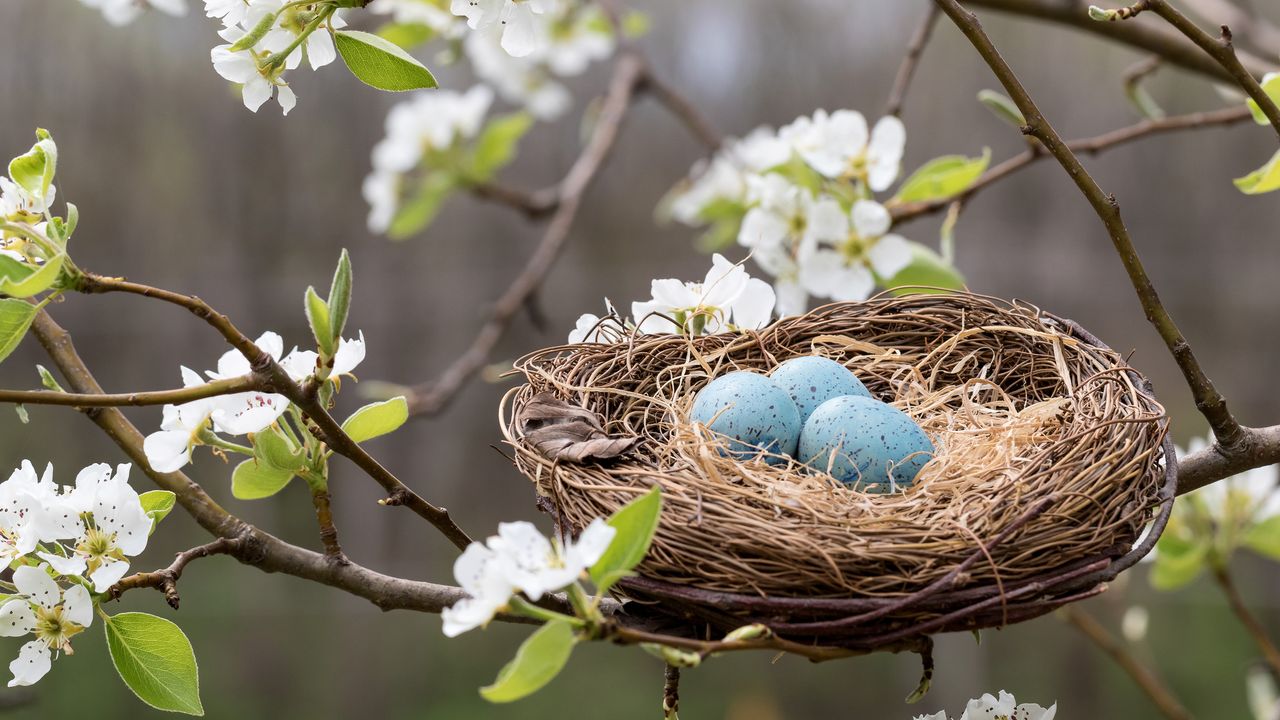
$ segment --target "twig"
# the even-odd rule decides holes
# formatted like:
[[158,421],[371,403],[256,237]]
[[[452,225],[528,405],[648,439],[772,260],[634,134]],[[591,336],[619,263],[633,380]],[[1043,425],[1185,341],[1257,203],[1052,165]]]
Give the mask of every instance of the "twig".
[[917,27],[910,41],[905,57],[900,65],[885,108],[885,115],[901,116],[902,110],[906,95],[924,50],[930,39],[940,12],[936,6],[931,5]]
[[44,390],[32,391],[0,390],[0,402],[22,404],[92,407],[150,406],[183,403],[223,395],[260,390],[262,385],[254,375],[238,377],[215,381],[189,388],[160,391],[114,394],[100,394],[68,393]]
[[555,187],[531,192],[490,182],[473,185],[469,188],[476,197],[508,206],[522,213],[529,219],[539,219],[553,212],[558,204],[558,192]]
[[138,573],[124,578],[108,589],[106,595],[113,600],[117,600],[128,590],[145,587],[155,588],[163,593],[169,605],[176,611],[179,607],[180,599],[176,584],[188,564],[195,559],[218,554],[234,554],[239,548],[242,540],[220,537],[209,543],[178,553],[176,559],[166,568],[151,572]]
[[1206,417],[1218,440],[1227,448],[1233,448],[1244,434],[1239,424],[1229,411],[1226,403],[1202,369],[1190,346],[1163,305],[1141,261],[1120,213],[1119,206],[1114,197],[1104,192],[1044,116],[1019,80],[982,29],[978,19],[955,0],[935,0],[972,44],[997,77],[1027,120],[1023,133],[1037,139],[1058,161],[1091,205],[1106,229],[1143,307],[1146,316],[1165,342],[1183,374],[1201,413]]
[[[1067,143],[1067,147],[1075,152],[1098,154],[1117,146],[1156,135],[1172,132],[1238,124],[1249,119],[1251,115],[1246,107],[1234,107],[1226,109],[1147,120],[1094,137],[1078,139]],[[942,200],[904,204],[891,207],[894,223],[900,223],[922,216],[943,211],[956,201],[967,202],[972,196],[1008,176],[1048,156],[1039,144],[991,168],[963,193]]]
[[1217,481],[1255,468],[1268,466],[1280,463],[1280,426],[1254,428],[1241,426],[1242,434],[1235,445],[1228,449],[1216,442],[1210,446],[1178,461],[1178,494],[1184,494]]
[[644,63],[637,55],[622,55],[617,62],[595,133],[560,185],[558,204],[541,241],[525,267],[494,305],[490,316],[471,344],[435,381],[415,388],[409,398],[410,412],[419,415],[435,414],[445,408],[473,375],[482,368],[511,321],[541,284],[564,244],[575,220],[584,194],[608,158],[637,87],[644,77]]
[[1217,18],[1221,24],[1239,28],[1257,49],[1269,55],[1280,55],[1280,28],[1257,13],[1238,6],[1230,0],[1184,0],[1186,5],[1203,19]]
[[331,506],[331,495],[327,490],[312,486],[311,492],[325,557],[332,562],[343,564],[349,562],[342,550],[338,538],[337,530],[333,520]]
[[1121,667],[1156,706],[1163,715],[1171,720],[1190,720],[1191,716],[1156,675],[1133,656],[1126,647],[1107,631],[1099,622],[1086,612],[1067,605],[1061,611],[1062,617]]
[[709,120],[694,104],[671,85],[654,73],[646,59],[643,82],[636,90],[646,90],[675,117],[680,120],[691,133],[711,152],[718,150],[722,143],[722,137]]
[[1221,25],[1221,35],[1216,39],[1164,0],[1144,0],[1152,12],[1157,14],[1193,42],[1223,67],[1240,87],[1257,103],[1270,122],[1276,134],[1280,138],[1280,109],[1262,88],[1254,74],[1241,62],[1234,47],[1230,29],[1225,25]]
[[1233,612],[1256,643],[1275,677],[1280,677],[1280,651],[1271,640],[1259,621],[1246,607],[1226,567],[1216,566],[1213,569],[1213,577],[1223,592]]
[[[1233,81],[1232,76],[1217,63],[1176,33],[1162,27],[1145,25],[1141,23],[1099,23],[1089,18],[1087,11],[1088,2],[1084,0],[968,0],[967,4],[976,7],[984,7],[1002,12],[1055,23],[1106,37],[1112,41],[1122,43],[1162,57],[1170,64],[1220,80]],[[1274,61],[1266,60],[1241,52],[1240,60],[1252,74],[1259,76],[1278,67]]]
[[435,527],[460,549],[470,544],[470,538],[450,517],[447,510],[433,505],[415,493],[350,438],[317,398],[314,388],[306,389],[296,383],[274,358],[267,354],[237,328],[226,315],[219,313],[200,298],[128,281],[121,278],[110,278],[84,272],[77,290],[86,293],[122,292],[160,300],[186,309],[211,326],[249,361],[255,375],[264,390],[281,393],[303,410],[318,430],[317,436],[335,451],[351,460],[400,502],[390,504],[406,506]]
[[663,717],[668,720],[673,720],[678,717],[679,701],[680,668],[669,664],[664,668],[664,682],[662,703]]

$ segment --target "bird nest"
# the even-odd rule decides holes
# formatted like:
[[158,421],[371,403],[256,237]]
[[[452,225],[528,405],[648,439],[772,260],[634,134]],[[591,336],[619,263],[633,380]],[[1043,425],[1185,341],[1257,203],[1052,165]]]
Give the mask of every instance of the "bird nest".
[[[1164,412],[1146,381],[1115,352],[1074,323],[1029,306],[969,294],[881,296],[866,302],[832,304],[754,332],[696,337],[627,334],[614,343],[554,347],[526,356],[515,364],[528,380],[505,397],[500,419],[516,465],[535,484],[540,506],[571,534],[658,485],[665,503],[651,551],[634,576],[618,586],[632,620],[689,636],[708,637],[751,623],[767,624],[778,638],[857,651],[891,648],[939,632],[984,628],[1024,621],[1093,594],[1150,550],[1172,506],[1175,464]],[[792,462],[772,466],[760,458],[744,460],[720,452],[727,441],[687,419],[694,396],[709,380],[735,370],[768,371],[789,358],[810,353],[835,359],[850,368],[875,396],[909,414],[935,442],[936,454],[906,491],[889,494],[861,492]],[[1135,539],[1154,516],[1157,528],[1135,547]]]

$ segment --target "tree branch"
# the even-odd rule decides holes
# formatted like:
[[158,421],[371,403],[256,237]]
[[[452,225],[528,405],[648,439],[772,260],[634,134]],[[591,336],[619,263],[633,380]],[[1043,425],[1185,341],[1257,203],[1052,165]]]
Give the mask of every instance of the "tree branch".
[[409,397],[410,413],[421,415],[438,413],[447,406],[470,378],[484,366],[493,348],[501,338],[510,322],[544,280],[568,237],[584,194],[608,158],[638,87],[645,77],[643,60],[636,55],[624,54],[617,61],[595,133],[559,186],[557,206],[541,241],[523,270],[494,305],[490,317],[468,348],[435,381],[416,387]]
[[1225,595],[1232,610],[1261,651],[1274,677],[1280,677],[1280,650],[1270,639],[1265,629],[1245,605],[1226,567],[1213,567],[1213,577]]
[[984,32],[976,16],[964,9],[957,0],[934,0],[968,39],[991,69],[1025,117],[1027,124],[1022,133],[1035,138],[1061,165],[1093,208],[1106,229],[1143,307],[1146,316],[1165,342],[1183,374],[1199,409],[1208,421],[1218,440],[1227,449],[1234,448],[1244,434],[1241,427],[1229,411],[1226,403],[1202,369],[1189,344],[1162,303],[1139,257],[1114,197],[1104,192],[1041,112],[1020,81]]
[[1187,493],[1222,479],[1259,467],[1264,467],[1280,463],[1280,426],[1254,428],[1241,426],[1242,433],[1236,444],[1230,448],[1226,448],[1220,443],[1215,442],[1210,446],[1179,460],[1178,465],[1178,482],[1177,491],[1179,495]]
[[[1233,125],[1249,120],[1252,116],[1246,107],[1241,106],[1219,110],[1193,113],[1159,119],[1147,120],[1097,136],[1069,141],[1066,146],[1072,151],[1096,155],[1112,148],[1141,139],[1172,132]],[[971,186],[959,195],[939,200],[901,204],[890,208],[895,223],[901,223],[918,217],[943,211],[955,202],[967,202],[973,195],[1039,160],[1050,157],[1039,144],[989,169]]]
[[[1087,12],[1089,0],[968,0],[969,5],[1054,23],[1102,36],[1164,58],[1168,63],[1215,79],[1231,82],[1235,79],[1213,59],[1205,56],[1195,45],[1165,28],[1145,25],[1140,23],[1100,23],[1090,19]],[[1240,53],[1239,59],[1252,75],[1260,76],[1277,68],[1276,63],[1245,53]]]
[[906,95],[924,50],[930,39],[940,13],[936,6],[930,6],[912,36],[905,56],[899,68],[887,102],[884,114],[900,118]]
[[1071,606],[1061,609],[1062,617],[1121,667],[1156,706],[1163,715],[1171,720],[1190,720],[1191,716],[1170,691],[1153,672],[1139,662],[1122,643],[1109,633],[1099,622],[1086,612]]
[[1243,65],[1233,45],[1231,32],[1226,25],[1221,25],[1221,36],[1216,39],[1164,0],[1144,0],[1150,10],[1160,16],[1220,64],[1233,79],[1259,106],[1270,122],[1276,134],[1280,138],[1280,109],[1262,88],[1253,73]]
[[224,395],[261,390],[261,383],[254,375],[214,381],[195,387],[161,391],[114,394],[69,393],[44,390],[34,391],[0,390],[0,402],[20,404],[83,407],[151,406],[173,404],[181,404],[197,400]]
[[274,358],[263,351],[236,327],[227,316],[219,313],[200,298],[127,281],[122,278],[109,278],[84,271],[77,290],[90,294],[112,292],[122,292],[160,300],[186,309],[210,325],[248,360],[263,390],[281,393],[303,410],[319,430],[317,437],[323,440],[335,451],[351,460],[397,500],[386,504],[406,506],[435,527],[460,550],[470,544],[470,537],[452,521],[446,509],[436,507],[415,493],[349,437],[317,398],[314,388],[305,389],[293,380]]
[[117,600],[128,590],[145,587],[155,588],[163,593],[169,605],[175,610],[179,609],[180,599],[176,584],[188,564],[195,559],[217,554],[234,554],[242,543],[242,539],[221,537],[209,543],[178,553],[173,563],[166,568],[151,572],[138,573],[124,578],[108,589],[106,595],[113,600]]

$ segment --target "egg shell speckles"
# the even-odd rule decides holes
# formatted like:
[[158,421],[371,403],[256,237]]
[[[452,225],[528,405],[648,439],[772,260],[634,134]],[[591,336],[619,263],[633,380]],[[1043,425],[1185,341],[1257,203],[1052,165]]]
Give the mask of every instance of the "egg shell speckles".
[[827,472],[842,482],[868,492],[891,492],[890,476],[897,487],[909,486],[935,451],[932,443],[920,427],[901,411],[877,400],[858,396],[844,396],[828,400],[817,408],[803,427],[797,459],[819,471]]
[[[734,456],[745,459],[754,456],[763,450],[780,455],[795,455],[801,428],[800,415],[789,394],[764,375],[746,371],[737,371],[714,379],[697,394],[690,413],[691,420],[705,425],[714,432],[731,438],[730,451]],[[771,464],[779,464],[786,461],[782,458],[767,458]]]
[[770,373],[770,378],[780,387],[789,393],[796,405],[803,424],[818,406],[830,399],[842,396],[852,396],[873,397],[864,385],[852,372],[836,361],[821,356],[803,356],[785,361]]

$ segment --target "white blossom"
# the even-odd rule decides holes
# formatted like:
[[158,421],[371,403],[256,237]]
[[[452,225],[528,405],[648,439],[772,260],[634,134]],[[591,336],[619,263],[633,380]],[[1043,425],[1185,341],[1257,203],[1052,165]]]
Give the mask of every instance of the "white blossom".
[[25,216],[42,216],[46,210],[52,206],[56,196],[56,188],[52,183],[44,197],[39,197],[31,194],[9,178],[0,176],[0,218],[11,218]]
[[[83,469],[76,478],[76,484],[63,507],[66,519],[74,518],[77,533],[60,553],[40,550],[37,555],[61,575],[86,575],[94,584],[95,592],[103,593],[122,578],[130,567],[128,558],[140,554],[146,547],[152,522],[142,506],[138,495],[128,483],[130,465],[122,464],[113,472],[108,464],[96,464]],[[80,514],[89,514],[90,522],[79,521]]]
[[465,18],[469,27],[482,33],[498,36],[502,49],[514,57],[528,56],[547,42],[550,33],[548,12],[554,4],[551,0],[451,0],[451,12]]
[[448,8],[450,0],[374,0],[365,8],[374,13],[391,15],[394,22],[399,23],[420,24],[447,38],[456,38],[466,29],[466,20],[454,15]]
[[443,612],[443,633],[451,637],[484,625],[507,606],[513,594],[521,592],[534,602],[544,595],[571,585],[601,558],[616,534],[616,529],[597,518],[585,528],[576,541],[552,541],[541,534],[533,524],[524,521],[499,524],[499,535],[489,537],[485,543],[473,542],[456,561],[454,567],[455,578],[468,596]]
[[522,58],[514,57],[502,50],[490,35],[474,32],[467,35],[463,42],[463,49],[477,76],[494,87],[506,101],[521,105],[539,120],[553,120],[562,115],[571,105],[572,97],[567,89],[554,78],[549,70],[532,58]]
[[764,281],[750,277],[742,267],[731,263],[719,254],[714,254],[712,267],[701,283],[685,282],[675,279],[658,279],[651,282],[652,299],[632,304],[632,317],[641,333],[687,332],[692,334],[715,333],[735,327],[739,329],[760,329],[770,322],[776,298],[773,289]]
[[866,120],[859,112],[848,110],[839,110],[829,115],[824,110],[818,110],[810,117],[801,117],[780,130],[780,136],[789,142],[810,167],[828,178],[863,178],[872,191],[880,192],[889,188],[899,173],[905,142],[905,129],[900,120],[892,116],[883,117],[868,135]]
[[0,608],[0,636],[17,637],[34,634],[35,638],[22,646],[16,659],[8,666],[14,677],[8,683],[9,687],[32,685],[43,677],[51,668],[52,650],[72,655],[71,639],[92,624],[93,604],[88,592],[82,585],[74,584],[63,591],[48,572],[48,565],[37,566],[22,565],[13,572],[13,583],[18,593]]
[[835,200],[820,200],[811,215],[811,233],[816,240],[823,244],[800,264],[799,279],[805,289],[815,295],[841,301],[859,301],[869,296],[878,279],[889,279],[911,262],[911,253],[907,241],[900,236],[888,233],[892,220],[887,208],[871,200],[857,200],[849,213],[845,213]]
[[180,16],[185,15],[187,8],[186,0],[80,0],[85,6],[99,10],[110,25],[121,26],[131,23],[148,8],[154,8],[173,16]]
[[460,140],[470,139],[476,136],[493,101],[493,91],[485,85],[476,85],[463,94],[442,89],[419,93],[393,107],[386,118],[386,135],[372,150],[372,160],[375,171],[405,173],[417,167],[426,152],[447,150]]
[[[1037,704],[1031,703],[1017,704],[1014,696],[1005,691],[1001,690],[998,697],[985,693],[981,698],[970,700],[959,720],[1053,720],[1056,715],[1056,703],[1047,709]],[[948,720],[944,710],[928,715],[917,715],[914,720]]]
[[215,71],[226,80],[242,85],[242,100],[246,108],[255,113],[268,100],[275,95],[284,115],[296,106],[296,94],[275,74],[260,69],[258,60],[251,50],[231,51],[232,44],[244,33],[229,29],[220,34],[230,42],[213,47],[210,55]]
[[206,17],[220,19],[228,27],[242,24],[247,14],[249,6],[249,0],[204,0]]

